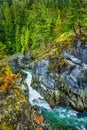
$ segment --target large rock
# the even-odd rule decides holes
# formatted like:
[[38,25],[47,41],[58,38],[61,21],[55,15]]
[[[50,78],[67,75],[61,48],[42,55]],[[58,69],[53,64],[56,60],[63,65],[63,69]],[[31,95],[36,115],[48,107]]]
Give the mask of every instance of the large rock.
[[50,56],[52,57],[47,56],[47,57],[35,63],[33,73],[32,86],[38,90],[44,97],[46,99],[47,99],[52,107],[59,104],[63,104],[72,106],[73,108],[79,111],[84,111],[82,110],[87,109],[87,57],[87,44],[84,44],[82,45],[81,41],[78,41],[74,46],[73,50],[69,51],[67,50],[65,50],[62,54],[69,66],[65,64],[62,66],[59,65],[59,59],[56,55]]
[[[55,105],[62,104],[69,105],[73,107],[73,108],[77,110],[82,111],[85,109],[87,109],[87,74],[87,45],[86,43],[82,43],[80,40],[76,43],[75,43],[73,48],[71,51],[67,50],[63,51],[62,54],[62,55],[65,59],[67,63],[67,64],[60,65],[60,59],[55,53],[55,51],[50,57],[49,55],[42,59],[35,62],[32,61],[32,56],[30,52],[25,53],[24,55],[22,54],[15,55],[9,58],[8,62],[14,72],[19,72],[23,69],[31,69],[33,70],[32,87],[33,87],[38,90],[37,91],[41,93],[42,97],[43,95],[45,99],[49,101],[50,104],[53,108]],[[25,92],[27,90],[26,88]]]
[[25,54],[21,54],[23,53],[13,55],[8,58],[8,63],[10,66],[14,74],[15,73],[19,72],[23,69],[32,69],[34,67],[34,63],[32,61],[33,58],[30,52],[26,52]]

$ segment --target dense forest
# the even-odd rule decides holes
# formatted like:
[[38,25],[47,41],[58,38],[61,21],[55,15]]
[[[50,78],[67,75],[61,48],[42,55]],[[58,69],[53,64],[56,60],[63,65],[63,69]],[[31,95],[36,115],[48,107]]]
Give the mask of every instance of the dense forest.
[[0,0],[0,130],[87,130],[87,0]]
[[69,34],[70,32],[74,33],[78,37],[82,35],[83,31],[84,32],[86,33],[87,25],[87,2],[84,0],[0,0],[0,56],[1,54],[0,58],[2,58],[2,55],[8,55],[20,52],[24,52],[23,53],[28,50],[34,50],[34,51],[38,48],[42,49],[43,48],[47,48],[49,44],[50,47],[52,43],[55,43],[57,38],[63,34]]

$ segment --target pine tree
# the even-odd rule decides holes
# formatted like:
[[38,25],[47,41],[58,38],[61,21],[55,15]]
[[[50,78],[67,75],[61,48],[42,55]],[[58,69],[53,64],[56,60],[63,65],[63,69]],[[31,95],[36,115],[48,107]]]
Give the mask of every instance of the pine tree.
[[56,20],[55,27],[55,32],[58,38],[59,34],[60,35],[62,28],[62,21],[61,17],[60,10],[58,10],[58,16]]
[[23,27],[21,31],[21,51],[24,52],[28,50],[29,49],[28,45],[29,47],[29,37],[30,39],[29,35],[30,35],[29,31],[27,27]]
[[7,2],[4,2],[3,4],[4,10],[3,15],[4,19],[3,20],[3,25],[5,34],[5,38],[7,49],[8,47],[8,52],[12,53],[13,52],[13,48],[14,44],[13,45],[14,37],[14,33],[12,21],[11,12],[10,8]]
[[15,48],[14,52],[20,52],[21,50],[21,43],[20,38],[21,40],[20,35],[20,29],[19,25],[16,25],[15,31],[16,29],[15,36],[15,46],[14,50]]
[[84,22],[85,22],[87,14],[87,2],[86,2],[83,0],[70,0],[70,5],[69,12],[67,16],[68,20],[66,20],[66,22],[68,25],[69,28],[70,26],[73,30],[75,34],[76,35],[81,36]]

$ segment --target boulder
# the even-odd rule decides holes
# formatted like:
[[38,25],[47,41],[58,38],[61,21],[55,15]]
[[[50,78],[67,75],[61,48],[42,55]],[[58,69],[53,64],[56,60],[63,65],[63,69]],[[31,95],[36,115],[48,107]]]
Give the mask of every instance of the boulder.
[[59,65],[59,58],[55,55],[51,56],[48,56],[38,61],[34,64],[33,74],[32,83],[32,87],[33,87],[39,91],[50,104],[53,107],[59,104],[69,105],[70,106],[79,111],[83,111],[83,110],[87,109],[87,71],[87,46],[86,44],[82,45],[81,41],[78,41],[74,46],[72,50],[64,50],[62,53],[62,55],[66,61],[67,64]]

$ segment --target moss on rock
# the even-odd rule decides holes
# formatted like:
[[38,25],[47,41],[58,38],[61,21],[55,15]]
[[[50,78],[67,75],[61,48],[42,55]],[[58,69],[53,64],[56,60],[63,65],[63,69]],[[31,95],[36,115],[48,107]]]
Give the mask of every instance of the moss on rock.
[[[37,125],[34,120],[34,117],[36,117],[36,112],[38,115],[38,111],[35,111],[33,107],[29,104],[27,99],[23,94],[22,90],[21,89],[17,84],[17,79],[18,77],[12,75],[12,74],[11,70],[6,61],[1,61],[0,64],[1,71],[0,72],[0,77],[5,77],[1,79],[0,80],[0,130],[33,130],[38,127],[37,126]],[[7,87],[4,89],[2,89],[5,84],[6,81]],[[10,74],[9,78],[7,78],[9,74]]]

